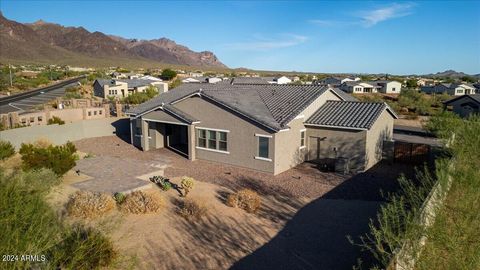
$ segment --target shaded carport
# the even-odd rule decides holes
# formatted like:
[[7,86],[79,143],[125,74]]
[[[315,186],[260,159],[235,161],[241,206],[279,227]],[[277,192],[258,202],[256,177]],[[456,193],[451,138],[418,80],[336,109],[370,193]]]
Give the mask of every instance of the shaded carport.
[[[192,160],[195,159],[195,155],[194,151],[195,143],[194,138],[195,138],[193,122],[190,122],[186,120],[167,109],[161,109],[149,112],[143,115],[141,119],[137,119],[137,121],[141,121],[140,127],[142,131],[140,135],[134,135],[140,138],[141,142],[139,144],[145,152],[151,149],[167,148],[175,152]],[[149,135],[143,138],[143,134]],[[132,140],[134,139],[132,135]]]

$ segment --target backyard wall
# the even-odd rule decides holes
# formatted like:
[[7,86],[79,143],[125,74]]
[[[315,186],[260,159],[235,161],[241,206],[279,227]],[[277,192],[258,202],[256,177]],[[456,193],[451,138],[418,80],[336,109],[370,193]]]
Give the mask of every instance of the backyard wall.
[[41,138],[46,139],[55,144],[62,144],[68,141],[74,141],[86,138],[98,137],[115,135],[116,134],[125,138],[129,138],[130,129],[128,118],[103,118],[105,119],[86,120],[60,125],[42,125],[19,128],[2,131],[0,133],[0,140],[4,140],[9,141],[18,149],[22,143],[34,141]]

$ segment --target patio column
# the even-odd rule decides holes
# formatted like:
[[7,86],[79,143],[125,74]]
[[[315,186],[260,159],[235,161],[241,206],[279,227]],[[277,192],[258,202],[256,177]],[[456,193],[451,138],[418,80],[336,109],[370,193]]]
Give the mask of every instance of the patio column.
[[149,149],[148,129],[148,122],[142,119],[141,126],[142,133],[141,142],[141,146],[143,150],[144,151],[148,151]]
[[188,147],[188,156],[189,160],[195,160],[195,144],[196,146],[195,137],[196,137],[195,130],[195,126],[193,125],[188,125]]

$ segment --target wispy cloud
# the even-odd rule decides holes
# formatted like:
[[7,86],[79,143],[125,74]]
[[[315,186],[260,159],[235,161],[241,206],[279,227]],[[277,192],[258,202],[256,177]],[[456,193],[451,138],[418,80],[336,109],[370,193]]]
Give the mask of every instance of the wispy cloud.
[[390,19],[403,17],[412,14],[414,5],[413,3],[404,3],[400,4],[394,3],[393,4],[379,8],[367,11],[362,11],[358,13],[358,17],[360,17],[364,26],[369,27],[373,26],[383,21],[390,20]]
[[314,19],[307,21],[310,23],[318,26],[327,27],[334,27],[349,26],[358,25],[366,27],[371,27],[381,22],[392,19],[407,16],[413,13],[414,3],[394,3],[387,6],[379,7],[369,10],[360,10],[353,13],[353,17],[357,18],[359,19],[344,20],[346,21],[332,20]]
[[275,49],[284,48],[295,46],[303,43],[307,41],[308,37],[300,35],[292,34],[282,34],[275,38],[267,38],[260,36],[255,36],[253,40],[249,41],[232,43],[226,44],[225,47],[229,49],[236,50],[258,50],[258,51]]

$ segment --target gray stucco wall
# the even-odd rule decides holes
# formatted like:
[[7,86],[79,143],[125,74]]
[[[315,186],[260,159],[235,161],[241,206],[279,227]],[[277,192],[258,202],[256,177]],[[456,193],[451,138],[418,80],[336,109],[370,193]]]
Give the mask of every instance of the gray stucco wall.
[[8,141],[12,143],[17,149],[23,143],[33,142],[38,139],[46,139],[55,144],[63,144],[69,141],[73,141],[87,138],[109,136],[117,134],[129,138],[129,122],[128,118],[105,118],[107,119],[86,120],[60,125],[42,125],[6,130],[0,132],[0,139]]
[[[363,170],[365,166],[366,148],[366,131],[358,130],[338,129],[319,127],[307,126],[307,147],[309,147],[311,142],[314,138],[312,137],[320,137],[320,159],[333,159],[339,157],[343,157],[349,159],[349,170],[353,172]],[[309,152],[313,150],[309,148]]]
[[[264,129],[236,114],[209,102],[199,97],[191,97],[174,105],[187,114],[193,115],[201,122],[195,127],[209,128],[227,130],[228,149],[229,154],[215,152],[197,148],[195,150],[195,155],[197,159],[201,159],[230,164],[232,165],[250,168],[265,172],[274,173],[274,167],[275,159],[274,155],[275,141],[272,137],[269,142],[269,155],[272,161],[268,161],[256,159],[258,148],[258,138],[254,134],[274,135],[273,133]],[[197,138],[197,132],[195,132],[195,138]]]
[[383,148],[383,144],[385,140],[389,141],[392,140],[393,134],[393,129],[394,119],[392,115],[386,110],[384,110],[377,120],[367,133],[366,152],[366,165],[365,170],[369,169],[382,159]]

